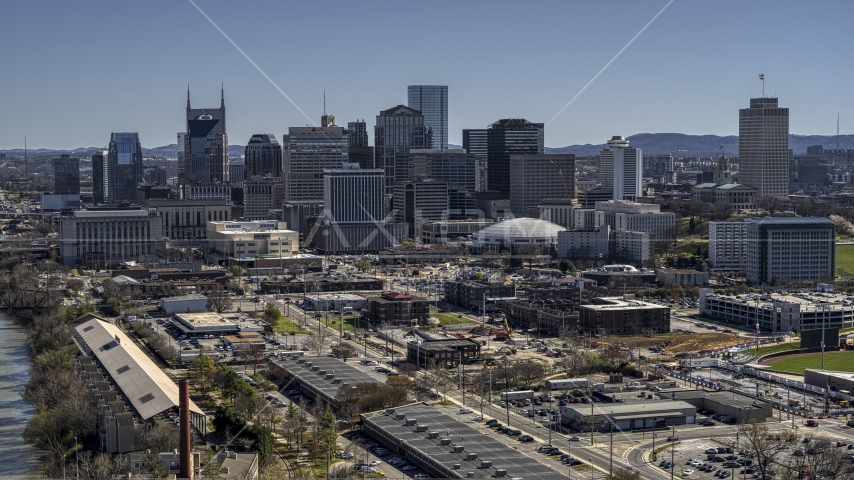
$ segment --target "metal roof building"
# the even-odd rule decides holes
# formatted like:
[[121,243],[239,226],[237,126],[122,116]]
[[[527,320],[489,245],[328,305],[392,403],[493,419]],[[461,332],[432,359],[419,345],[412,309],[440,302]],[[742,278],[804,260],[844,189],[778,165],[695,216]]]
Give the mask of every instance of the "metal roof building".
[[335,358],[323,356],[303,356],[301,352],[289,352],[283,354],[281,360],[274,360],[273,363],[285,373],[287,377],[295,381],[293,387],[317,400],[321,399],[335,408],[339,408],[335,397],[341,387],[348,386],[354,386],[360,383],[380,383],[377,379],[353,366]]
[[[75,326],[74,331],[77,340],[84,352],[95,360],[111,378],[122,394],[132,406],[141,419],[147,420],[171,408],[179,406],[179,391],[176,383],[115,325],[96,319],[92,319]],[[191,400],[190,402],[191,422],[201,432],[206,432],[205,413]]]
[[362,415],[363,429],[371,436],[395,452],[418,464],[435,478],[471,478],[476,472],[480,478],[496,477],[519,478],[526,480],[552,480],[561,476],[559,472],[547,466],[537,459],[528,456],[475,428],[445,413],[439,408],[424,404],[415,404]]

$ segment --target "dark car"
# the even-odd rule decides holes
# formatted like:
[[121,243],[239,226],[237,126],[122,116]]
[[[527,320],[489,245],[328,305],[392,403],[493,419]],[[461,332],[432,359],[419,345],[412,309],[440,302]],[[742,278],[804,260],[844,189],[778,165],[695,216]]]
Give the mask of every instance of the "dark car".
[[520,435],[521,435],[522,432],[520,430],[516,429],[511,429],[509,430],[508,430],[507,434],[511,436]]
[[521,435],[518,439],[519,441],[524,442],[530,442],[534,440],[534,439],[532,436],[528,435]]
[[546,454],[551,455],[561,455],[564,453],[558,448],[552,448],[546,452]]
[[491,419],[485,423],[487,426],[492,427],[500,423],[497,420],[493,419]]
[[505,426],[501,426],[496,430],[500,433],[507,433],[510,429],[509,427]]
[[725,447],[717,447],[717,453],[721,454],[723,453],[727,453]]

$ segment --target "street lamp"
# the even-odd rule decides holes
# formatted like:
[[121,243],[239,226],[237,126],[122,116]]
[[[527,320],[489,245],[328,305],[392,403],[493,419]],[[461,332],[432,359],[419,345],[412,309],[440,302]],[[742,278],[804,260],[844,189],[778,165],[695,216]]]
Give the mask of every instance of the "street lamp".
[[504,363],[505,379],[505,405],[506,413],[507,425],[510,426],[510,415],[509,406],[510,404],[508,392],[509,392],[509,380],[507,366],[509,360],[512,360],[506,355],[504,355],[496,360],[500,361]]

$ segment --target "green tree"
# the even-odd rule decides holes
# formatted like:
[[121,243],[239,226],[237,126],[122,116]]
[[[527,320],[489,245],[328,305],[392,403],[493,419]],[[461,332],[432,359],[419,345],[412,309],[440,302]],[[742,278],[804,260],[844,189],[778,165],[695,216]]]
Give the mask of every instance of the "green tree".
[[232,274],[235,277],[239,278],[246,275],[245,271],[241,266],[237,265],[233,265],[228,268],[228,272]]
[[569,261],[565,259],[564,259],[559,262],[559,270],[564,274],[565,274],[569,271],[571,267]]
[[367,272],[371,269],[372,265],[371,262],[365,259],[359,259],[355,264],[356,269],[357,269],[362,272]]
[[193,361],[193,369],[199,382],[202,387],[202,392],[206,391],[207,386],[212,383],[216,370],[216,366],[213,358],[203,353],[202,353]]
[[483,278],[483,273],[481,272],[477,272],[473,274],[471,278],[474,280],[482,280]]

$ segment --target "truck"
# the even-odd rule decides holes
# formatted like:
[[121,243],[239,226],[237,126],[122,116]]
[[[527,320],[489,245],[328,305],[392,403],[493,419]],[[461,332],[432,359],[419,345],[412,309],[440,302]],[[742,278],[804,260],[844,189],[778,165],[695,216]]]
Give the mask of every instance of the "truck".
[[718,367],[719,363],[718,359],[710,358],[688,358],[686,359],[680,359],[679,362],[680,366],[684,367],[695,368],[701,368]]
[[546,380],[545,384],[547,389],[552,391],[563,390],[586,390],[589,384],[587,379],[581,378],[575,378],[573,379],[568,379]]
[[517,391],[505,392],[501,393],[501,400],[506,401],[516,401],[534,398],[534,392],[531,390],[526,390],[522,391]]

